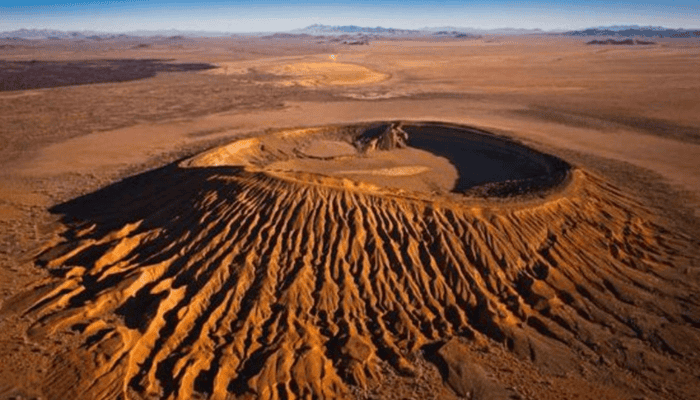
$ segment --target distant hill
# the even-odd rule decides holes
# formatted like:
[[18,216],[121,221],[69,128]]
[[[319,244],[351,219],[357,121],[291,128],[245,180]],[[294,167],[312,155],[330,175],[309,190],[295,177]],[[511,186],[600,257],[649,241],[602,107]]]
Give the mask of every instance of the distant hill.
[[233,35],[229,32],[215,31],[193,31],[189,30],[185,31],[176,29],[168,29],[166,30],[140,30],[127,32],[127,34],[132,36],[147,37],[159,36],[168,37],[182,37],[180,38],[189,37],[223,37]]
[[298,29],[290,31],[293,33],[316,35],[330,35],[353,34],[369,34],[392,35],[406,36],[407,35],[419,35],[424,33],[418,30],[413,30],[377,27],[362,27],[353,25],[341,26],[334,26],[315,24],[304,28]]
[[563,35],[574,36],[608,36],[631,37],[646,37],[669,38],[688,38],[694,36],[700,36],[700,31],[697,30],[677,29],[650,26],[644,27],[634,25],[628,26],[617,26],[589,28],[584,30],[579,30],[564,32]]
[[591,29],[609,30],[613,31],[638,30],[651,30],[662,31],[668,29],[668,28],[661,26],[651,26],[629,25],[613,25],[609,26],[604,26],[592,27]]
[[444,26],[440,27],[424,27],[419,30],[423,32],[430,32],[453,31],[465,34],[480,35],[488,34],[503,35],[519,35],[548,33],[552,33],[554,31],[548,31],[546,32],[541,29],[508,28],[482,29],[465,27]]
[[213,37],[230,36],[231,33],[211,31],[183,31],[174,29],[166,30],[157,30],[153,31],[143,30],[124,33],[118,33],[86,31],[64,31],[48,29],[23,29],[5,32],[0,32],[0,38],[11,39],[52,39],[54,40],[69,39],[103,40],[107,39],[137,37],[167,37],[171,39],[183,39],[187,37]]
[[593,40],[586,43],[586,44],[591,45],[652,45],[657,43],[652,41],[647,41],[628,39],[620,40],[609,39],[605,40]]
[[479,37],[484,34],[532,34],[543,33],[542,29],[527,29],[503,28],[487,30],[463,27],[446,26],[436,27],[426,27],[418,29],[402,29],[378,27],[362,27],[353,25],[341,26],[332,26],[319,24],[315,24],[307,27],[290,31],[294,33],[317,35],[326,35],[330,36],[337,35],[358,34],[388,36],[421,36],[446,35],[463,38],[468,37]]
[[130,36],[125,34],[106,33],[102,33],[90,31],[68,31],[70,32],[50,29],[25,29],[23,28],[18,30],[5,32],[0,32],[0,38],[25,39],[51,39],[55,40],[66,39],[81,39],[98,40],[110,38],[117,38]]

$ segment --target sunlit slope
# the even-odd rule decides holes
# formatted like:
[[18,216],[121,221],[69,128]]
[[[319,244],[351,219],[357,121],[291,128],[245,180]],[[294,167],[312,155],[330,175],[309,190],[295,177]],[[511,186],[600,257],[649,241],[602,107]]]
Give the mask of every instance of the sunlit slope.
[[582,363],[616,365],[647,377],[655,375],[644,366],[652,362],[658,371],[675,367],[679,381],[693,377],[677,359],[697,342],[697,333],[686,321],[699,319],[698,304],[687,296],[691,284],[677,278],[676,266],[689,262],[680,250],[686,239],[655,225],[649,211],[601,177],[580,169],[573,170],[564,187],[542,199],[500,201],[421,198],[388,189],[368,190],[362,185],[339,185],[335,178],[271,173],[239,167],[181,168],[176,179],[144,190],[127,207],[70,229],[65,243],[47,251],[39,260],[59,277],[40,285],[44,292],[24,309],[36,322],[28,335],[38,339],[69,328],[80,332],[84,341],[76,353],[59,359],[46,389],[51,398],[198,398],[351,398],[351,386],[372,387],[384,379],[380,364],[388,363],[400,374],[411,375],[415,354],[455,337],[489,338],[548,372],[563,373]]

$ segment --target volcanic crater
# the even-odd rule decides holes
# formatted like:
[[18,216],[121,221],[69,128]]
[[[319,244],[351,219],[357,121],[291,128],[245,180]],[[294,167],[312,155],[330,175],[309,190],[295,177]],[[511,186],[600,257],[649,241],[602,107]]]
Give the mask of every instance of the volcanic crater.
[[211,150],[180,164],[185,167],[238,166],[250,171],[261,171],[271,176],[292,178],[296,176],[301,180],[321,181],[327,186],[360,186],[367,190],[384,188],[407,192],[418,192],[439,194],[456,193],[472,197],[476,196],[505,197],[545,191],[561,185],[569,175],[571,168],[565,161],[519,144],[509,139],[468,127],[436,122],[409,122],[396,121],[282,131],[250,139],[245,139]]
[[446,123],[395,121],[277,131],[216,148],[181,162],[135,176],[55,207],[53,211],[64,215],[68,230],[35,260],[55,275],[4,306],[24,313],[35,321],[28,335],[34,339],[70,330],[80,333],[81,347],[58,358],[44,391],[52,398],[262,398],[352,398],[381,385],[389,373],[415,377],[423,359],[434,365],[452,395],[476,398],[507,398],[517,394],[473,364],[473,343],[501,346],[547,375],[562,376],[585,367],[627,370],[652,389],[663,380],[674,379],[674,397],[691,398],[682,382],[695,378],[699,337],[693,321],[700,321],[700,308],[691,283],[679,272],[693,261],[686,250],[690,238],[662,227],[642,203],[601,176],[505,138],[471,128]]

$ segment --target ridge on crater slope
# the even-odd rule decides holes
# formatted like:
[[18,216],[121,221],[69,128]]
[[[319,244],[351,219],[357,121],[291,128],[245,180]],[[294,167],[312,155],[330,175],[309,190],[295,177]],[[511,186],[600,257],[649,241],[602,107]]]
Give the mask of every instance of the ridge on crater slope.
[[[188,168],[176,165],[122,182],[57,207],[72,222],[62,242],[49,248],[35,261],[49,269],[55,277],[37,284],[32,295],[7,303],[3,312],[18,311],[35,321],[28,334],[33,340],[71,329],[81,334],[82,346],[57,358],[44,389],[48,398],[164,398],[349,398],[355,388],[374,389],[387,379],[385,365],[400,376],[411,376],[421,355],[445,363],[445,381],[458,395],[473,395],[474,385],[463,380],[465,375],[481,376],[484,372],[454,351],[462,340],[499,344],[545,373],[561,376],[586,368],[607,368],[613,383],[622,370],[647,387],[666,390],[670,397],[691,398],[696,395],[691,384],[700,366],[697,324],[700,314],[695,284],[678,270],[693,263],[685,248],[689,239],[660,227],[646,208],[598,175],[575,168],[564,188],[539,200],[501,202],[473,199],[460,202],[402,196],[398,192],[366,190],[361,186],[338,186],[244,166],[226,166],[211,157],[212,167]],[[309,134],[290,130],[287,140]],[[244,151],[257,152],[256,142]],[[282,143],[276,149],[288,156]]]

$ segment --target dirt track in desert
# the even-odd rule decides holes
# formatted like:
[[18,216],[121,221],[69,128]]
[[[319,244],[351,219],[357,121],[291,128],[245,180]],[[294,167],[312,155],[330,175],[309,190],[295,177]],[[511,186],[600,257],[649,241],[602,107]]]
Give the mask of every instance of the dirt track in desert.
[[693,399],[700,390],[700,101],[700,44],[694,39],[662,40],[651,46],[587,46],[584,40],[548,36],[494,37],[480,39],[421,41],[375,41],[365,47],[288,39],[164,39],[9,43],[1,47],[0,141],[0,398],[90,399],[147,398],[274,398]]

